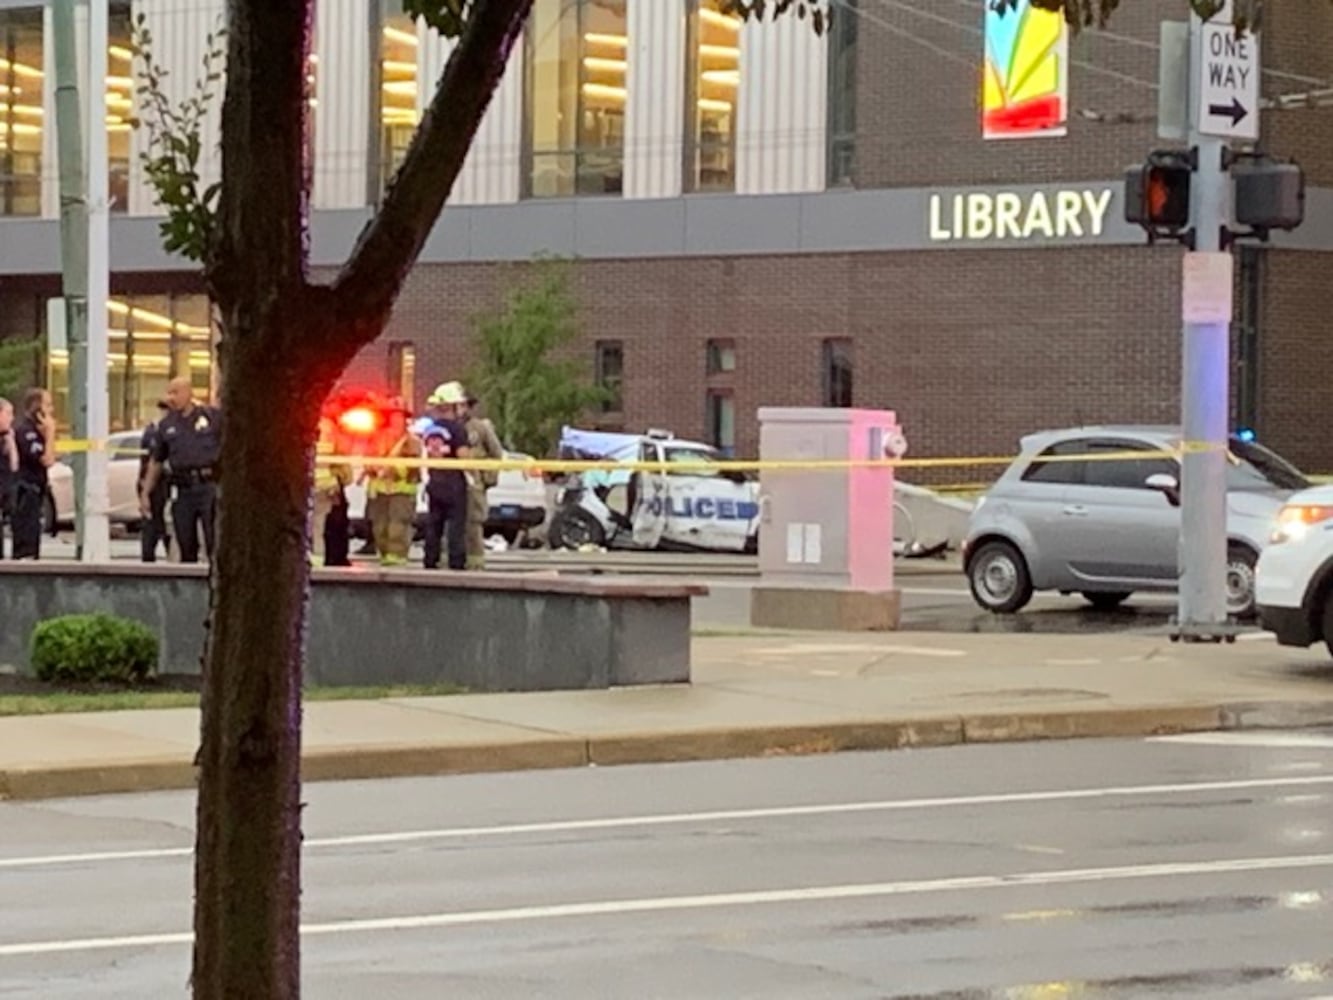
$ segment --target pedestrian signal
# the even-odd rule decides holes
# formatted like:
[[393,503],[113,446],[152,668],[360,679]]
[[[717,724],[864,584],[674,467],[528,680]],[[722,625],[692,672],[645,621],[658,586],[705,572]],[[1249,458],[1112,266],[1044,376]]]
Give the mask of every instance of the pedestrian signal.
[[1146,164],[1129,168],[1125,176],[1125,218],[1127,222],[1140,226],[1153,235],[1176,235],[1189,226],[1192,167],[1183,157],[1171,157],[1167,154],[1158,159],[1156,155]]

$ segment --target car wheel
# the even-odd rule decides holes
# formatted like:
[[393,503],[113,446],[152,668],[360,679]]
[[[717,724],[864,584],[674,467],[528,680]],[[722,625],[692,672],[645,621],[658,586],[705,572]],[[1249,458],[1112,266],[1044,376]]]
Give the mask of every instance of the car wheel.
[[1084,592],[1083,596],[1094,610],[1106,612],[1113,611],[1117,609],[1132,596],[1130,592]]
[[557,511],[550,525],[548,533],[548,544],[553,549],[578,549],[588,545],[599,547],[605,544],[605,532],[601,524],[590,513],[578,508]]
[[1252,619],[1257,613],[1255,592],[1257,555],[1247,547],[1234,545],[1228,548],[1226,583],[1226,599],[1228,614],[1244,620]]
[[1012,544],[1001,541],[993,541],[985,544],[975,554],[968,567],[968,580],[973,597],[982,608],[997,614],[1011,614],[1023,608],[1031,599],[1033,591],[1029,570],[1020,552]]

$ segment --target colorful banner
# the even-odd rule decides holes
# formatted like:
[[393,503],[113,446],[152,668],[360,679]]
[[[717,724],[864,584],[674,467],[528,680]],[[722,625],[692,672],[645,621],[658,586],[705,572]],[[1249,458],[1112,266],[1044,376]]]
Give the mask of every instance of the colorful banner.
[[982,0],[985,6],[984,26],[983,137],[987,139],[1008,139],[1066,135],[1068,110],[1068,29],[1061,14],[1035,9],[1029,0],[1011,3]]

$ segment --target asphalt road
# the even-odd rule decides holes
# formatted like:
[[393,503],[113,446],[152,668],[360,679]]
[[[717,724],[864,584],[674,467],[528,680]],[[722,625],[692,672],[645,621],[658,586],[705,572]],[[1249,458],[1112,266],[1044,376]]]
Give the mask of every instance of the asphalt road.
[[[1032,1000],[1123,997],[1306,998],[1333,995],[1333,841],[1333,736],[1245,734],[1239,737],[966,747],[927,751],[310,786],[304,907],[305,996],[321,1000],[439,998],[851,998],[855,1000]],[[17,999],[185,997],[190,909],[190,797],[172,794],[0,806],[0,994]]]

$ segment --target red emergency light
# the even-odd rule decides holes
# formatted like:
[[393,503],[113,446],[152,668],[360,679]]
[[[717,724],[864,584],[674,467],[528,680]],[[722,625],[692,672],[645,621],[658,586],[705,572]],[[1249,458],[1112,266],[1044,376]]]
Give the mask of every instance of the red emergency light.
[[364,438],[378,432],[382,422],[382,415],[374,408],[367,406],[356,406],[342,412],[337,418],[340,429],[346,433]]

